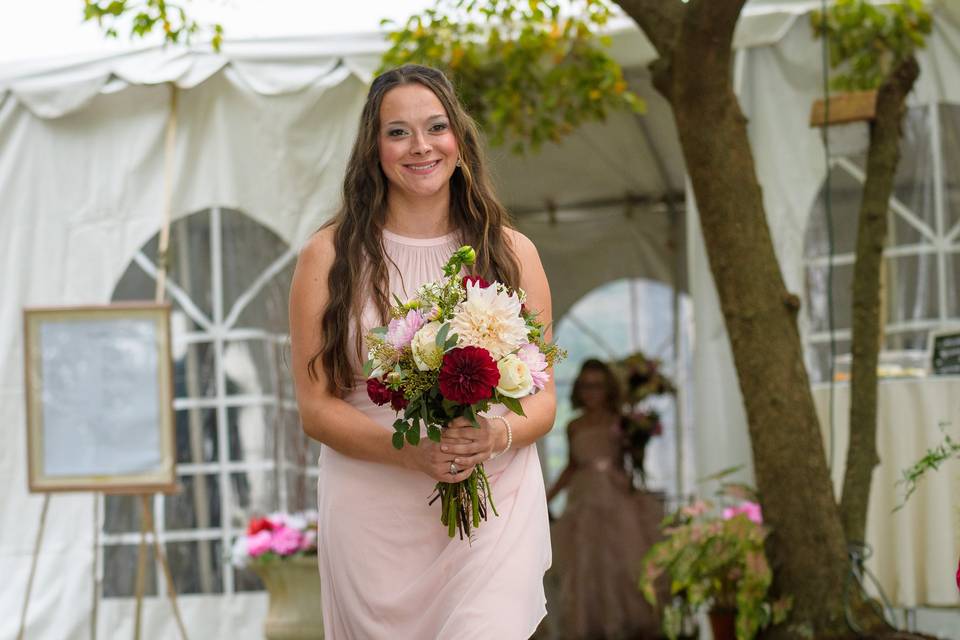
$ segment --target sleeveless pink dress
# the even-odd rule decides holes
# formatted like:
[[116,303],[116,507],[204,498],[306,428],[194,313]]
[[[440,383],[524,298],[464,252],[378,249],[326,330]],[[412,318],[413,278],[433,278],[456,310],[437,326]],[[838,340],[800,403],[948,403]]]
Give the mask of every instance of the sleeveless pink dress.
[[[638,589],[643,557],[652,545],[661,539],[659,525],[665,515],[660,497],[645,491],[633,491],[622,468],[618,426],[615,422],[608,429],[601,426],[582,427],[571,434],[569,455],[577,466],[569,486],[566,506],[562,515],[553,525],[553,547],[555,551],[555,572],[559,582],[556,604],[551,600],[551,620],[556,612],[557,637],[565,639],[604,638],[609,640],[662,637],[658,612],[648,604]],[[661,590],[660,599],[665,601],[669,592]]]
[[[546,612],[542,577],[551,564],[551,545],[543,479],[535,445],[512,450],[485,465],[500,516],[492,516],[477,529],[472,545],[458,537],[450,539],[441,523],[438,504],[428,505],[435,482],[423,473],[347,457],[326,446],[319,457],[318,503],[318,540],[324,624],[326,640],[526,639],[532,635]],[[384,231],[384,247],[397,268],[390,265],[390,291],[407,300],[422,283],[442,278],[442,267],[459,245],[455,234],[431,239],[408,238]],[[395,413],[388,407],[378,407],[367,398],[364,380],[358,377],[357,385],[345,400],[391,432]],[[380,323],[369,304],[362,320],[365,329]],[[501,405],[490,413],[506,413]]]

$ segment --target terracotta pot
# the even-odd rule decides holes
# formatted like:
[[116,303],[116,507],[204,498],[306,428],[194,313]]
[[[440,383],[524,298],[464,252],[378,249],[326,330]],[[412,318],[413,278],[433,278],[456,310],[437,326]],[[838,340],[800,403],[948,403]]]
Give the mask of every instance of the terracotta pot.
[[279,560],[263,565],[252,563],[251,568],[262,580],[269,594],[269,605],[264,627],[265,637],[269,640],[316,640],[324,638],[321,604],[321,586],[316,556],[310,555]]
[[709,617],[714,640],[736,640],[736,628],[735,624],[736,616],[736,609],[712,609],[709,613]]

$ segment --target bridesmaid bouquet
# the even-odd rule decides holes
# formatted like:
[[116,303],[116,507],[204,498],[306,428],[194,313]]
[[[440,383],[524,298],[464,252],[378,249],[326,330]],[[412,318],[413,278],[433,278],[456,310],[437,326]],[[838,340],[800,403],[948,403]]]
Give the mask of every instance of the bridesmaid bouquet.
[[[420,442],[422,429],[430,440],[440,442],[443,427],[453,418],[464,417],[479,429],[477,416],[499,402],[515,414],[524,415],[520,399],[541,390],[549,379],[546,369],[566,355],[555,345],[544,341],[545,328],[523,304],[526,294],[498,282],[490,283],[475,275],[460,276],[463,267],[475,264],[475,249],[466,245],[456,251],[443,268],[444,279],[422,285],[413,299],[405,302],[396,298],[389,325],[373,329],[367,337],[369,352],[364,368],[369,398],[377,405],[389,404],[398,416],[394,423],[393,446],[400,450],[406,443],[415,446]],[[497,515],[487,475],[480,463],[468,479],[457,483],[439,482],[429,503],[441,502],[441,522],[452,539],[458,530],[461,540],[487,518],[487,507]]]

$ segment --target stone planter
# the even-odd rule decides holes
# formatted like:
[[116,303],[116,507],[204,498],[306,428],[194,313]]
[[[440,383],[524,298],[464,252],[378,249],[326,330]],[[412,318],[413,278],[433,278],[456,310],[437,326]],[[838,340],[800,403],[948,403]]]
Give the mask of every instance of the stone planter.
[[269,593],[269,606],[264,628],[266,640],[316,640],[324,638],[321,601],[321,586],[316,555],[308,555],[279,560],[263,565],[254,562],[249,566],[261,579]]

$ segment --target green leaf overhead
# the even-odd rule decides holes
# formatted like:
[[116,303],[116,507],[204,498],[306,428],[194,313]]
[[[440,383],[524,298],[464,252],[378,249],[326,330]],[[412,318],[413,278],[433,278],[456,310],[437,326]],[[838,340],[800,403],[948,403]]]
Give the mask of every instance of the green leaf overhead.
[[392,28],[389,38],[392,46],[385,55],[381,70],[411,62],[438,67],[453,80],[459,95],[472,116],[478,120],[494,146],[509,143],[513,152],[522,153],[550,141],[557,142],[584,122],[604,120],[611,109],[645,110],[644,102],[628,89],[619,66],[608,53],[609,39],[600,34],[612,15],[610,6],[603,0],[572,0],[563,12],[560,3],[542,0],[522,2],[439,0],[435,7],[413,16],[401,25],[385,20],[382,25]]

